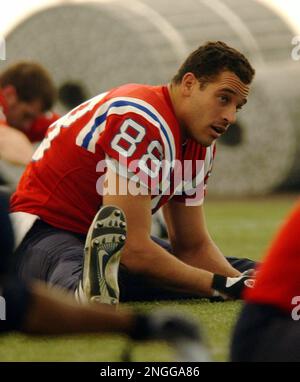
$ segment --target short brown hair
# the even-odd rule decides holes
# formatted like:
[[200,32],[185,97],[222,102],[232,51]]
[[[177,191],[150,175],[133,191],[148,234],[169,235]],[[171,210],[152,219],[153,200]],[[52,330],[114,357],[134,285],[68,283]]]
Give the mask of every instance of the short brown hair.
[[172,80],[173,83],[178,84],[181,82],[184,75],[189,72],[193,73],[197,79],[206,82],[210,82],[222,72],[225,70],[229,70],[237,75],[243,83],[247,84],[251,83],[255,73],[255,71],[245,56],[235,49],[220,41],[215,42],[208,42],[200,47],[189,55]]
[[42,102],[43,111],[51,109],[56,99],[56,89],[49,74],[44,67],[34,62],[24,62],[26,61],[16,63],[10,66],[0,74],[0,87],[3,88],[6,86],[11,85],[15,87],[18,96],[21,101],[28,102],[39,100]]

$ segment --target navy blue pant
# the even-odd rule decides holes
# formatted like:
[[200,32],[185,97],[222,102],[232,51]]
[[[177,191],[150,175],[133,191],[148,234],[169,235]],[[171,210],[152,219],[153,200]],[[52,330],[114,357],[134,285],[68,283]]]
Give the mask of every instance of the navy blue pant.
[[[56,228],[40,220],[38,220],[26,236],[17,251],[17,271],[19,276],[24,280],[28,280],[34,278],[74,291],[76,288],[81,277],[83,265],[83,252],[85,240],[85,235],[82,235]],[[143,276],[134,275],[127,271],[125,267],[121,266],[119,271],[120,299],[122,301],[170,299],[175,299],[197,297],[192,295],[175,292],[170,291],[161,286],[153,284],[153,281],[148,280]],[[237,270],[243,271],[254,267],[255,263],[251,260],[245,259],[227,258]],[[172,250],[169,243],[157,238],[152,239],[172,254]]]
[[9,260],[11,256],[12,250],[13,252],[14,240],[13,233],[8,214],[8,207],[9,205],[8,200],[8,196],[0,192],[0,275],[6,273],[8,270],[9,264]]
[[16,278],[14,274],[12,274],[9,260],[12,258],[12,254],[14,242],[13,232],[8,214],[8,196],[0,192],[0,333],[12,330],[20,329],[26,316],[28,308],[29,308],[30,294],[26,286]]

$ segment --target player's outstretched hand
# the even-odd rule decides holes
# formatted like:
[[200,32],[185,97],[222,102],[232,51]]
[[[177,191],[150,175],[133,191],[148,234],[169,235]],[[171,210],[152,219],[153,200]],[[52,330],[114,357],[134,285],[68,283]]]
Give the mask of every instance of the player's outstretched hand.
[[200,340],[200,334],[198,326],[194,321],[174,312],[169,312],[165,310],[160,310],[149,314],[137,314],[135,324],[130,334],[130,337],[135,340],[159,340],[172,341],[176,339],[184,338],[197,341]]
[[[175,353],[175,360],[178,362],[204,362],[211,361],[210,353],[207,348],[202,338],[198,324],[191,319],[177,313],[171,312],[163,309],[149,314],[137,314],[134,327],[130,334],[130,337],[135,340],[162,340],[167,342],[171,347]],[[130,348],[124,352],[123,359],[127,361],[131,360]]]
[[221,296],[225,299],[241,299],[243,292],[245,288],[253,288],[255,284],[255,278],[253,270],[249,270],[244,272],[244,273],[237,277],[227,277],[216,274],[214,274],[212,285],[212,289],[215,291],[214,294],[215,297]]

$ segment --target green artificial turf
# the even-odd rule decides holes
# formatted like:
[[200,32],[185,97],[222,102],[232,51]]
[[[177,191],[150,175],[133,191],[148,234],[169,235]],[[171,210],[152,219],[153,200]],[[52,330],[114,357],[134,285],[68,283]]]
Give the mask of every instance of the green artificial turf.
[[[274,234],[282,222],[284,217],[295,201],[295,196],[262,198],[258,199],[227,201],[208,199],[205,206],[208,227],[213,238],[225,255],[250,258],[260,260]],[[44,337],[30,337],[13,333],[0,338],[0,361],[120,361],[122,353],[128,344],[127,339],[118,335],[111,336],[91,335],[48,338]],[[164,307],[176,310],[192,317],[199,322],[206,339],[213,360],[224,361],[228,359],[231,331],[241,306],[241,302],[212,303],[205,300],[182,301],[127,304],[144,311],[150,311],[156,308]],[[176,354],[167,344],[153,343],[134,345],[132,349],[132,360],[137,361],[168,361],[176,359]]]

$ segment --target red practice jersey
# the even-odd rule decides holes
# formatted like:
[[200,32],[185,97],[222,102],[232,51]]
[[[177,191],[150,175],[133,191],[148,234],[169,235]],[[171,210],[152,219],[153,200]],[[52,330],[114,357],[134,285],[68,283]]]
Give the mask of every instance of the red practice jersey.
[[24,131],[24,133],[31,142],[39,142],[43,140],[50,125],[51,125],[58,120],[60,116],[57,114],[51,111],[48,112],[42,115],[37,118],[36,119],[28,130],[29,131]]
[[[290,312],[295,306],[292,302],[293,298],[300,295],[300,202],[292,212],[288,219],[284,224],[271,246],[266,258],[260,268],[254,289],[248,289],[245,297],[248,302],[267,304],[274,305],[286,311]],[[299,304],[299,296],[296,302]]]
[[[33,156],[33,160],[27,168],[12,199],[11,207],[13,212],[26,212],[36,215],[53,226],[75,232],[86,234],[95,215],[102,204],[101,191],[106,168],[104,164],[106,159],[120,175],[127,177],[151,190],[153,213],[172,197],[181,203],[189,200],[201,203],[201,198],[195,198],[195,189],[201,188],[201,184],[206,182],[211,170],[214,153],[214,145],[207,148],[190,139],[182,143],[179,125],[175,117],[167,86],[152,86],[128,84],[99,95],[83,103],[61,118],[49,128],[47,135]],[[179,181],[174,175],[182,170],[175,164],[184,160],[189,160],[189,178]],[[196,161],[202,161],[203,167],[197,167]]]

